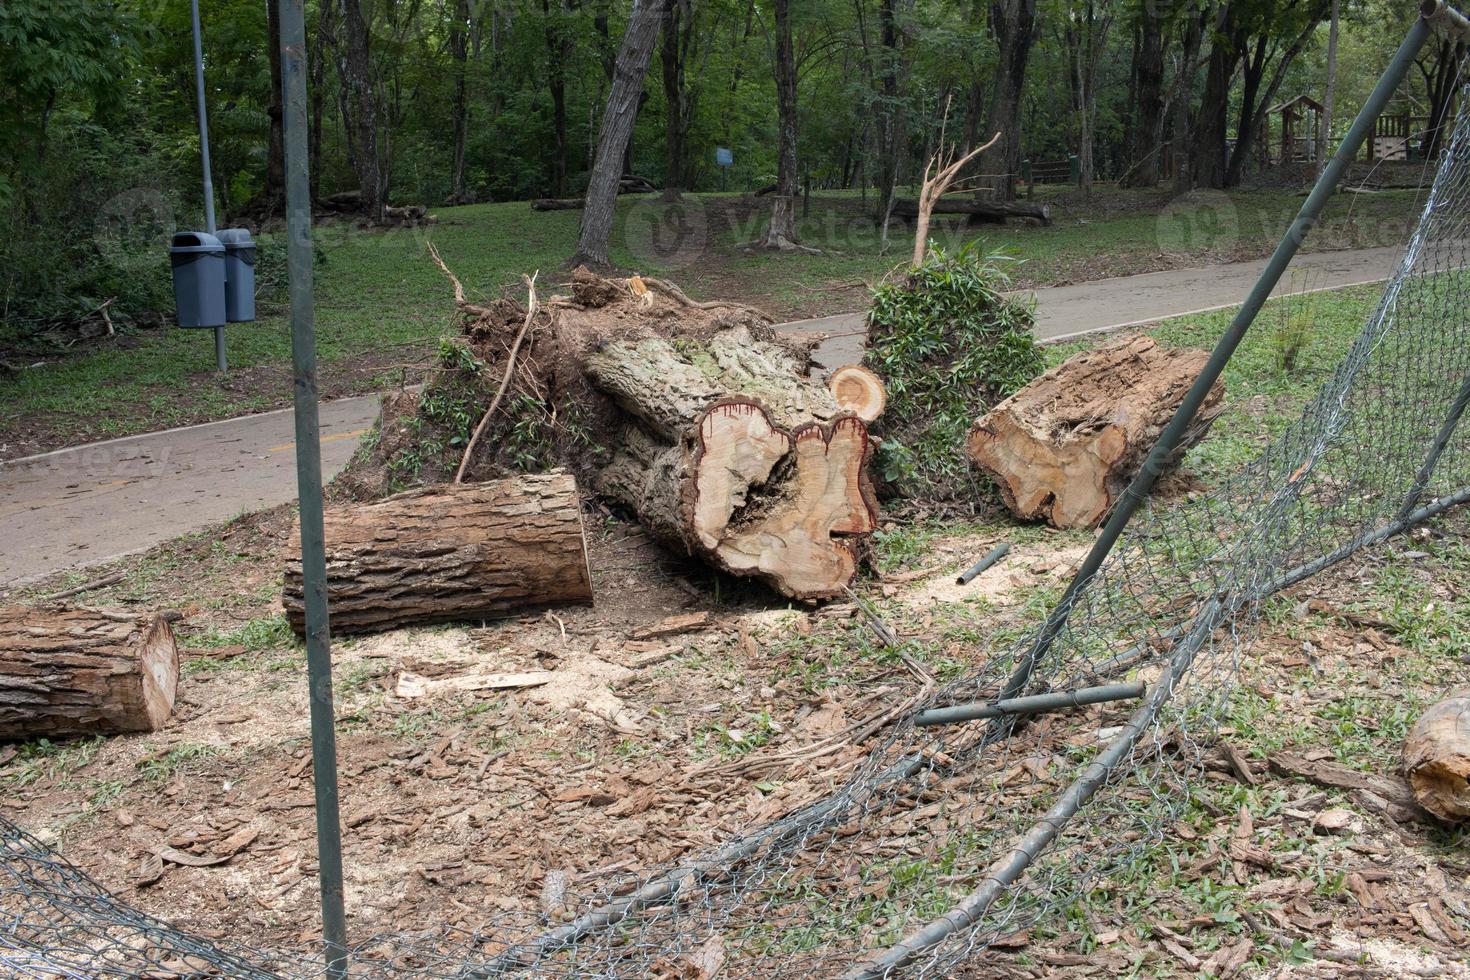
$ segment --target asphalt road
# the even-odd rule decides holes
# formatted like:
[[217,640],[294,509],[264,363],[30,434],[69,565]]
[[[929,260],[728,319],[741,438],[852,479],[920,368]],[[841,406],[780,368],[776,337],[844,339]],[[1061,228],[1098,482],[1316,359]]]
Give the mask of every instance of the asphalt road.
[[[252,510],[291,500],[296,492],[292,412],[285,410],[72,448],[0,464],[0,585],[14,585],[64,569],[102,562]],[[1238,304],[1265,265],[1264,260],[1199,269],[1179,270],[1037,290],[1039,338],[1053,340]],[[377,416],[377,395],[326,402],[321,406],[323,471],[328,479],[344,465]],[[1384,279],[1394,270],[1398,248],[1301,255],[1292,268],[1311,270],[1305,283],[1313,289],[1332,288]],[[788,324],[783,329],[798,333],[822,332],[830,336],[818,349],[817,361],[830,368],[861,359],[863,316],[848,314]]]

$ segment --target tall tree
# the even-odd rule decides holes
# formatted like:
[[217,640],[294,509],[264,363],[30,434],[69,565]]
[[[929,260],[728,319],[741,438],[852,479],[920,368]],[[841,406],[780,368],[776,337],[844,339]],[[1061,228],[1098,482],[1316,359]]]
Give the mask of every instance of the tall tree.
[[1173,11],[1161,0],[1133,0],[1133,17],[1136,41],[1131,72],[1133,94],[1124,171],[1118,183],[1126,187],[1153,187],[1159,183],[1164,124],[1165,49],[1169,42]]
[[456,204],[470,203],[471,199],[465,188],[465,157],[469,111],[468,93],[469,41],[471,13],[469,0],[454,0],[451,13],[448,44],[452,65],[453,86],[451,108],[452,119],[450,193],[447,203]]
[[1303,0],[1276,5],[1257,27],[1258,34],[1244,66],[1236,140],[1231,152],[1225,176],[1225,186],[1234,187],[1240,184],[1246,163],[1265,122],[1268,110],[1275,100],[1289,68],[1306,47],[1328,9],[1328,0]]
[[996,197],[1009,199],[1014,193],[1014,176],[1019,170],[1022,143],[1020,106],[1026,72],[1032,47],[1036,39],[1036,0],[991,0],[989,17],[991,30],[997,42],[998,56],[993,79],[986,132],[1000,132],[1000,140],[980,157],[979,171],[991,175]]
[[665,101],[666,159],[663,198],[668,201],[678,200],[683,188],[685,168],[684,147],[692,112],[686,78],[686,68],[695,27],[691,0],[668,0],[664,15],[661,49],[661,72]]
[[1064,39],[1072,88],[1072,99],[1077,122],[1079,178],[1084,198],[1090,197],[1094,171],[1094,139],[1096,124],[1098,76],[1114,14],[1110,0],[1072,0],[1066,13]]
[[1183,49],[1175,82],[1173,98],[1174,107],[1170,145],[1175,172],[1173,189],[1176,194],[1185,194],[1193,188],[1193,170],[1190,153],[1193,142],[1192,124],[1194,119],[1192,101],[1195,77],[1198,70],[1202,41],[1206,26],[1214,21],[1215,14],[1212,0],[1187,0],[1184,12],[1184,32]]
[[906,116],[901,98],[900,83],[902,69],[901,34],[895,0],[879,0],[880,44],[878,55],[879,105],[877,134],[878,146],[879,215],[886,217],[889,212],[898,181],[902,153],[906,143]]
[[553,141],[550,184],[552,197],[560,197],[565,193],[567,173],[568,133],[565,74],[573,46],[568,20],[576,5],[575,0],[542,0],[542,8],[545,21],[545,36],[548,53],[547,68],[548,84],[553,106]]
[[1318,149],[1318,176],[1324,171],[1333,151],[1332,142],[1333,119],[1336,103],[1338,47],[1340,24],[1340,0],[1331,0],[1329,35],[1323,108],[1319,118]]
[[777,98],[778,132],[777,185],[773,200],[771,218],[764,241],[765,247],[788,248],[797,243],[795,203],[798,192],[797,121],[797,73],[789,0],[773,0],[775,26],[773,63]]
[[368,25],[363,15],[359,0],[340,0],[341,43],[336,46],[338,73],[341,83],[344,126],[347,131],[348,157],[358,178],[362,210],[369,220],[380,223],[384,217],[386,182],[379,147],[379,109],[370,58]]
[[1432,160],[1438,156],[1447,135],[1446,129],[1452,122],[1452,109],[1462,80],[1467,48],[1463,40],[1436,37],[1422,50],[1416,62],[1424,81],[1430,115],[1426,126],[1425,153]]
[[661,23],[665,0],[632,0],[629,22],[616,60],[614,73],[600,127],[596,153],[585,200],[577,250],[572,262],[603,269],[609,266],[608,249],[624,155],[630,144],[648,66]]

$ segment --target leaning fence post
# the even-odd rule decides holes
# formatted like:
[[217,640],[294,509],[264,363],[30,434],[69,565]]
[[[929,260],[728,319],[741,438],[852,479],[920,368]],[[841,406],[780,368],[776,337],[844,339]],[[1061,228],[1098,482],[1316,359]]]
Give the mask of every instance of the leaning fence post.
[[1311,229],[1384,107],[1389,102],[1436,23],[1450,23],[1457,31],[1465,21],[1438,0],[1426,0],[1421,18],[1416,19],[1393,58],[1275,250],[1270,260],[1132,481],[1116,503],[1096,541],[1026,653],[1020,659],[999,695],[999,700],[1013,697],[1027,685],[1036,665],[1065,626],[1076,599],[1102,566],[1183,438],[1204,401]]
[[294,379],[295,431],[313,769],[315,792],[320,897],[327,976],[338,978],[346,976],[346,946],[343,880],[327,598],[314,327],[312,223],[307,142],[306,56],[304,0],[278,0],[280,15],[288,233],[288,261]]

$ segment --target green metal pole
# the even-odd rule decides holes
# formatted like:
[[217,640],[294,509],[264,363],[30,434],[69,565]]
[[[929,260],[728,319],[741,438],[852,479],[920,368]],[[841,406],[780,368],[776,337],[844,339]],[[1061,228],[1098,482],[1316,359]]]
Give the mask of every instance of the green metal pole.
[[1136,682],[1076,689],[1017,698],[991,703],[975,703],[928,709],[915,716],[914,724],[917,728],[1014,715],[1040,713],[1115,701],[1141,698],[1145,693],[1145,684]]
[[1027,652],[1021,658],[999,696],[1000,701],[1016,696],[1027,684],[1037,664],[1064,627],[1077,596],[1098,571],[1148,494],[1194,419],[1203,402],[1311,229],[1382,111],[1392,97],[1434,28],[1430,21],[1454,23],[1443,4],[1433,0],[1413,25],[1298,213],[1261,274],[1133,481],[1117,502],[1096,541]]
[[338,978],[346,976],[346,940],[337,771],[326,581],[313,304],[311,218],[308,145],[304,0],[278,0],[280,13],[287,206],[289,295],[291,309],[296,451],[314,786],[315,792],[320,897],[327,975]]

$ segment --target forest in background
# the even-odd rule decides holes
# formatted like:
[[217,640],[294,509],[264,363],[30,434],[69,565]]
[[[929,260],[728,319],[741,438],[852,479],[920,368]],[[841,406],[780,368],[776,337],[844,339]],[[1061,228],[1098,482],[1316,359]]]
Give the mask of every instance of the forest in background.
[[[1226,188],[1254,178],[1255,140],[1267,107],[1300,94],[1326,100],[1331,0],[374,0],[309,0],[307,7],[314,191],[319,199],[354,190],[371,218],[386,204],[449,204],[586,194],[610,92],[622,88],[628,148],[602,169],[644,177],[665,191],[752,190],[776,183],[775,212],[801,188],[861,190],[881,214],[899,189],[916,182],[941,140],[964,147],[1002,133],[974,170],[995,196],[1009,193],[1023,160],[1077,159],[1079,181]],[[169,231],[198,224],[201,208],[188,0],[7,0],[0,8],[0,307],[5,334],[88,313],[107,301],[119,319],[172,308],[162,250]],[[282,208],[283,175],[274,9],[266,0],[202,0],[214,184],[225,221],[258,224]],[[1341,0],[1333,100],[1338,133],[1360,105],[1418,10],[1405,0]],[[1433,155],[1435,123],[1451,110],[1464,48],[1433,41],[1400,96],[1404,111],[1428,120],[1420,148]],[[734,157],[727,174],[714,164],[717,146]]]

